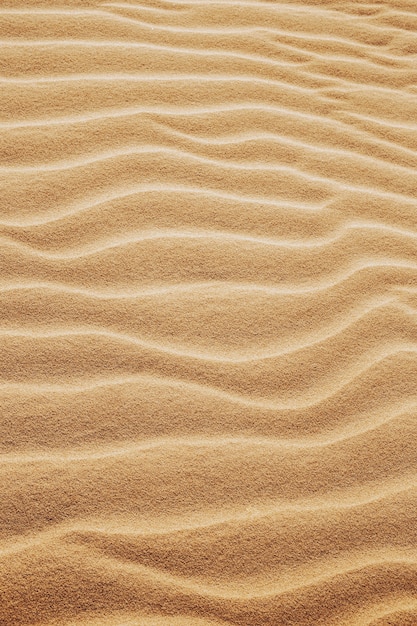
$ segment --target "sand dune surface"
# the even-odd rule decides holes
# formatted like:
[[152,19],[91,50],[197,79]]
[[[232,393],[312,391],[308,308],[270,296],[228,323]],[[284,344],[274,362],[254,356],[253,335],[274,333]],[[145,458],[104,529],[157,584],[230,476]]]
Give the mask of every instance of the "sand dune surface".
[[0,625],[20,626],[414,626],[417,622],[417,4],[411,0],[127,0],[2,0],[0,16]]

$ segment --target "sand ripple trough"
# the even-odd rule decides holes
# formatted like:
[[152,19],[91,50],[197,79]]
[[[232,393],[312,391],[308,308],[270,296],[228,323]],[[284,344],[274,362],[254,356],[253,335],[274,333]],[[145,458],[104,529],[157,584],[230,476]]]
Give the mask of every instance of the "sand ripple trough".
[[417,7],[413,0],[290,0],[151,0],[120,2],[84,0],[2,0],[0,16],[0,625],[11,626],[411,626],[417,623]]

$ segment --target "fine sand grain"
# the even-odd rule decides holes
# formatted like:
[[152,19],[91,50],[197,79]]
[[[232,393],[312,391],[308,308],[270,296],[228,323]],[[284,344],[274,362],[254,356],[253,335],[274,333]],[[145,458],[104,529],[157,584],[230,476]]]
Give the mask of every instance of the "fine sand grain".
[[414,626],[417,622],[417,9],[416,0],[142,0],[0,0],[0,625],[11,626]]

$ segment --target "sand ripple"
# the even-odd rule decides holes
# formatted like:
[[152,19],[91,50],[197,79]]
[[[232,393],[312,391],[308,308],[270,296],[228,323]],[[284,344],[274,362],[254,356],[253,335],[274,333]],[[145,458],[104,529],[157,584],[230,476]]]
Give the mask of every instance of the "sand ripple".
[[0,9],[0,421],[0,623],[9,626],[286,626],[410,626],[417,623],[417,258],[417,9],[412,0],[360,1],[155,0],[120,2],[92,0],[4,0]]

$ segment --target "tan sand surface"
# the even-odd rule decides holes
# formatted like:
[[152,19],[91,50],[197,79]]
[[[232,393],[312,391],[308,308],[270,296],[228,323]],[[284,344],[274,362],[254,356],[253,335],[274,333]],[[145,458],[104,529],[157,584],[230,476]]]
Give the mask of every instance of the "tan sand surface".
[[0,626],[417,626],[417,0],[125,0],[0,0]]

